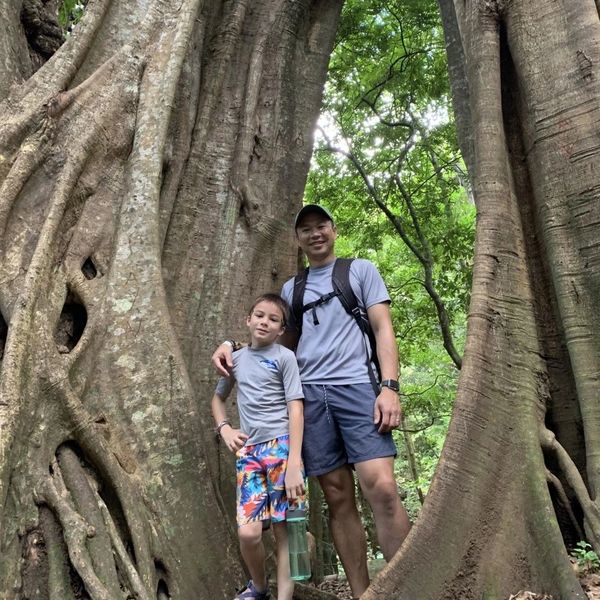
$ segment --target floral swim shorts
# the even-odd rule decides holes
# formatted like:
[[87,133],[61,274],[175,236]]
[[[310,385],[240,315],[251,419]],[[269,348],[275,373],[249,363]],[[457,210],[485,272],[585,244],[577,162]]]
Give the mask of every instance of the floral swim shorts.
[[285,478],[289,449],[289,434],[268,441],[242,447],[237,453],[236,467],[237,475],[237,522],[238,526],[257,521],[268,521],[279,522],[284,521],[288,504],[285,489]]

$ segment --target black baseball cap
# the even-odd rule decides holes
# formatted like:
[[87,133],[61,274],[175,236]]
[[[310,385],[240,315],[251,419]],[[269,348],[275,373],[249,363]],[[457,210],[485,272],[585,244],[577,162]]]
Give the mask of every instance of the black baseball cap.
[[329,220],[334,224],[334,220],[332,216],[327,209],[319,205],[315,204],[307,204],[298,212],[295,218],[294,223],[294,228],[296,229],[303,218],[307,215],[312,213],[317,214],[324,217]]

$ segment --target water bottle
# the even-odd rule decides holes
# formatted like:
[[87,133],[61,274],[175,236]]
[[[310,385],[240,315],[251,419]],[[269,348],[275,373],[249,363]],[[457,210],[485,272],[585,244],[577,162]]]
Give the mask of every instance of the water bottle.
[[292,509],[288,508],[286,516],[289,550],[290,574],[292,580],[297,581],[308,580],[311,576],[311,570],[306,523],[306,511],[302,508],[296,508]]

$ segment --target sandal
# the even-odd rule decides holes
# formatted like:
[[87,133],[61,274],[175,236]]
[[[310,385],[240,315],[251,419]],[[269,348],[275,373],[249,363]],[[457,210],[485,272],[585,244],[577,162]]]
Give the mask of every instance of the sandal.
[[246,586],[235,596],[234,600],[269,600],[270,596],[268,589],[262,592],[257,591],[251,579]]

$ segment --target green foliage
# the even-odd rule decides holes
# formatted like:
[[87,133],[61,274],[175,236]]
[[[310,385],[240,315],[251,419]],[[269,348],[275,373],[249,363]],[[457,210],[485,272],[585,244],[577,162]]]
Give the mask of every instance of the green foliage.
[[585,541],[579,541],[574,549],[570,553],[571,556],[576,559],[578,566],[585,571],[597,570],[600,566],[600,558],[589,543]]
[[62,5],[60,3],[58,15],[60,24],[64,31],[68,33],[79,21],[83,15],[87,1],[88,0],[63,0]]

